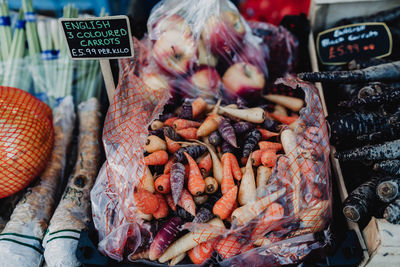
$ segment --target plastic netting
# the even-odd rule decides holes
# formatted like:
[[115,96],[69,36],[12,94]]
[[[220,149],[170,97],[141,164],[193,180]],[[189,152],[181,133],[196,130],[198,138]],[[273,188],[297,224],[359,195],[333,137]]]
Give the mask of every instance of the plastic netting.
[[0,198],[6,197],[15,193],[29,185],[33,180],[44,168],[53,148],[54,134],[52,123],[52,114],[51,110],[47,105],[25,92],[19,89],[8,87],[0,87]]

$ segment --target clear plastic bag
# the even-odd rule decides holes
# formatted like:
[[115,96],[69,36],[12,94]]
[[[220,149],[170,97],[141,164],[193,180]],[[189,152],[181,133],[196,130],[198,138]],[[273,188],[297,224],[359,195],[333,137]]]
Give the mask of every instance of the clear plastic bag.
[[[256,107],[268,110],[269,106],[262,99],[261,95],[265,87],[268,76],[265,51],[260,45],[261,39],[254,36],[245,21],[240,17],[232,4],[225,0],[187,1],[166,0],[153,9],[148,25],[149,37],[141,42],[135,41],[136,60],[120,60],[120,76],[119,83],[104,124],[103,138],[107,159],[99,174],[91,195],[94,222],[99,234],[99,249],[109,257],[121,261],[126,258],[131,260],[148,245],[153,242],[156,220],[146,221],[136,206],[134,198],[136,186],[142,186],[145,167],[143,161],[148,128],[164,109],[162,117],[178,108],[181,102],[202,96],[211,105],[221,98],[224,105],[236,103],[239,108]],[[227,228],[198,223],[186,223],[183,228],[190,231],[199,243],[214,239],[219,243],[215,248],[221,257],[213,258],[226,266],[251,259],[252,266],[279,265],[299,262],[312,250],[324,247],[330,241],[326,238],[315,239],[312,233],[324,230],[331,216],[330,206],[331,195],[328,134],[321,105],[316,88],[312,85],[289,76],[277,81],[288,90],[304,90],[306,107],[300,110],[293,132],[293,150],[277,158],[271,177],[267,185],[259,190],[257,201],[264,198],[257,211],[237,217],[232,216],[233,221],[225,220]],[[273,223],[268,222],[269,207],[278,207],[283,213],[282,217]],[[204,69],[207,73],[202,80],[209,83],[194,83],[192,77]],[[214,69],[221,77],[213,88],[210,83]],[[227,76],[228,70],[238,63],[240,67]],[[205,56],[200,59],[202,48]]]

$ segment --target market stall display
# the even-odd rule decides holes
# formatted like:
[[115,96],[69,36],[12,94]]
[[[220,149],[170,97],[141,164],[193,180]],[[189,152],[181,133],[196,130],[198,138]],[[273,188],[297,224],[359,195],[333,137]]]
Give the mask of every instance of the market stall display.
[[[188,255],[192,262],[199,263],[212,259],[223,265],[250,263],[254,266],[269,264],[281,265],[300,261],[315,248],[325,247],[327,240],[315,240],[312,233],[323,230],[330,217],[329,144],[321,103],[314,86],[289,76],[278,81],[273,94],[267,92],[266,99],[261,97],[268,81],[268,45],[255,35],[247,24],[228,1],[192,1],[180,2],[170,0],[161,2],[153,11],[148,23],[149,37],[140,42],[135,41],[137,60],[120,60],[120,81],[105,122],[103,137],[107,158],[91,193],[94,222],[99,233],[99,250],[115,260],[138,260],[152,264],[147,260],[177,263]],[[297,88],[304,90],[304,100],[276,95],[286,91],[292,92]],[[305,235],[303,241],[296,241],[298,235]]]

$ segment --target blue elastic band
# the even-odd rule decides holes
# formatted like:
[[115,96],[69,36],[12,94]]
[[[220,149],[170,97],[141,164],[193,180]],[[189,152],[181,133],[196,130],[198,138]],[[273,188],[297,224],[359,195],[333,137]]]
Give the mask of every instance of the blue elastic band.
[[64,98],[65,97],[61,97],[56,99],[55,107],[58,107],[61,103]]
[[11,25],[11,21],[9,16],[0,16],[0,26],[9,26]]
[[59,54],[59,50],[45,50],[41,52],[41,58],[44,60],[50,60],[57,59]]
[[24,20],[18,20],[16,24],[16,28],[20,29],[24,29],[25,27],[25,25],[26,21]]
[[48,103],[47,100],[48,102],[48,97],[46,92],[41,92],[36,94],[35,93],[35,97],[44,102]]
[[25,14],[25,18],[26,22],[35,22],[36,20],[36,18],[34,12],[26,12]]

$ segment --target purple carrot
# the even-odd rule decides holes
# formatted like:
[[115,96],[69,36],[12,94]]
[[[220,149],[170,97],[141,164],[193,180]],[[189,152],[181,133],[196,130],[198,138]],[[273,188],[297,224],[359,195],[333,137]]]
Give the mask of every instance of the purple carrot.
[[204,223],[210,220],[215,217],[214,214],[208,209],[203,207],[201,208],[200,208],[192,222],[195,223]]
[[213,132],[209,135],[208,140],[210,143],[211,144],[216,147],[217,146],[221,145],[222,141],[222,137],[220,135],[218,131],[215,131]]
[[236,134],[241,134],[246,133],[255,128],[255,125],[250,122],[241,121],[234,124],[233,127],[234,129]]
[[182,104],[182,108],[180,113],[178,117],[183,119],[187,119],[191,120],[193,118],[192,111],[192,107],[191,103],[190,103],[186,101]]
[[176,206],[180,198],[184,184],[184,182],[185,168],[183,164],[178,162],[179,163],[174,163],[171,167],[171,174],[170,178],[172,195],[175,204]]
[[227,119],[223,119],[218,126],[218,130],[224,140],[234,147],[237,148],[237,142],[235,133],[234,129],[231,125]]
[[149,256],[149,260],[153,261],[159,258],[169,246],[169,245],[177,239],[180,231],[181,226],[183,225],[183,221],[178,217],[173,217],[167,222],[166,222],[158,232],[152,243],[150,247]]
[[251,130],[246,136],[244,145],[243,150],[243,157],[249,157],[250,154],[254,149],[257,145],[258,143],[261,139],[261,134],[259,130],[255,129]]

